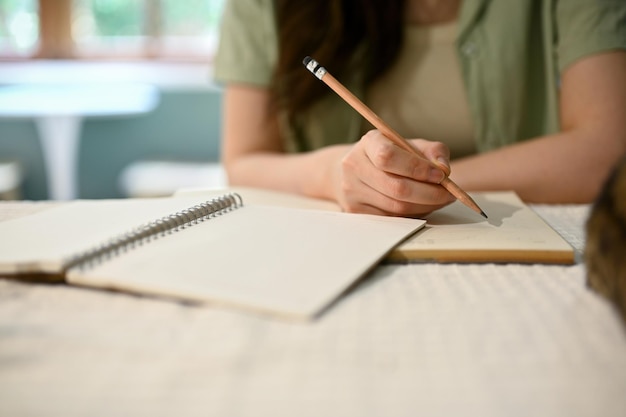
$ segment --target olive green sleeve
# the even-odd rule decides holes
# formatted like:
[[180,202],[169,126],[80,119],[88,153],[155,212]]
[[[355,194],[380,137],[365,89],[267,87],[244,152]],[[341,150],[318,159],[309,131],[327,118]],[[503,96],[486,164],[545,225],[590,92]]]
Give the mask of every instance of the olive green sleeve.
[[559,71],[563,70],[577,60],[587,55],[611,50],[626,49],[626,0],[559,0],[557,4],[556,16],[557,22],[558,63]]
[[273,0],[227,0],[222,19],[220,31],[220,41],[214,63],[214,78],[220,83],[243,83],[263,86],[267,86],[270,82],[276,60],[277,50],[277,44],[273,4]]

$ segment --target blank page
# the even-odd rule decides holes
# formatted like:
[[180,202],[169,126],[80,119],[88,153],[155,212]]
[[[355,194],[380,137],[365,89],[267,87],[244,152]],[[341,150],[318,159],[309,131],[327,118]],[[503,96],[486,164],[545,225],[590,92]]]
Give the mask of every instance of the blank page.
[[246,205],[241,208],[139,246],[85,270],[72,269],[68,274],[68,282],[97,287],[104,287],[199,301],[231,305],[298,318],[309,318],[319,313],[359,278],[375,265],[396,245],[425,224],[423,220],[255,205]]

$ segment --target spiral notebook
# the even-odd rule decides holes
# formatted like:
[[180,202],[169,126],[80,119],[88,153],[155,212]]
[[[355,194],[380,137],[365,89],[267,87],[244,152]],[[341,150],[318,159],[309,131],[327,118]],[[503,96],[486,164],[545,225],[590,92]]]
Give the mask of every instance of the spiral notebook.
[[189,301],[224,305],[299,319],[314,318],[372,268],[395,246],[425,224],[420,220],[351,214],[294,208],[245,204],[237,193],[228,193],[208,199],[193,197],[117,200],[79,200],[24,217],[0,223],[0,275],[25,279],[60,278],[69,284],[117,290]]

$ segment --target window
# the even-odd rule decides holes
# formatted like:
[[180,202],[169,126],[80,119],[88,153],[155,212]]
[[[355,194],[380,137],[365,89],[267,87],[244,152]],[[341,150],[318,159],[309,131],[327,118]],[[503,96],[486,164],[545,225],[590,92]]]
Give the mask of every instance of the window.
[[28,56],[35,53],[38,46],[39,30],[38,4],[37,0],[0,0],[0,56]]
[[225,0],[4,0],[0,0],[0,56],[7,57],[79,58],[153,58],[206,59],[211,57],[216,47],[219,21]]

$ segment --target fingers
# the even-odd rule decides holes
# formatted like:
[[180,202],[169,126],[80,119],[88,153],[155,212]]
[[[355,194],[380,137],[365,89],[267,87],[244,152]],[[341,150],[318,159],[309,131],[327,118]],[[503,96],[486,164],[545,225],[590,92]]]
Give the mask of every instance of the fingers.
[[367,167],[350,167],[355,177],[353,181],[346,183],[343,190],[345,194],[350,196],[349,205],[358,205],[362,202],[375,207],[386,213],[393,213],[401,215],[423,214],[444,206],[454,201],[454,197],[444,188],[437,184],[422,182],[375,169],[367,169]]
[[340,164],[341,178],[338,196],[338,200],[345,211],[388,215],[417,216],[426,214],[444,206],[455,200],[453,196],[438,184],[445,176],[443,169],[449,170],[448,159],[448,151],[446,146],[435,142],[421,141],[414,141],[414,145],[429,158],[440,158],[441,169],[424,158],[400,148],[376,131],[367,134],[345,155]]
[[341,205],[344,211],[349,212],[394,216],[417,217],[424,216],[446,205],[451,201],[446,197],[442,202],[440,201],[433,204],[416,203],[398,200],[381,193],[363,183],[362,186],[345,194],[348,198],[343,201]]
[[449,162],[449,150],[445,145],[439,142],[433,142],[420,139],[413,140],[411,143],[424,157],[400,148],[376,130],[372,130],[361,139],[363,143],[366,154],[376,168],[386,172],[424,182],[439,183],[450,173]]

